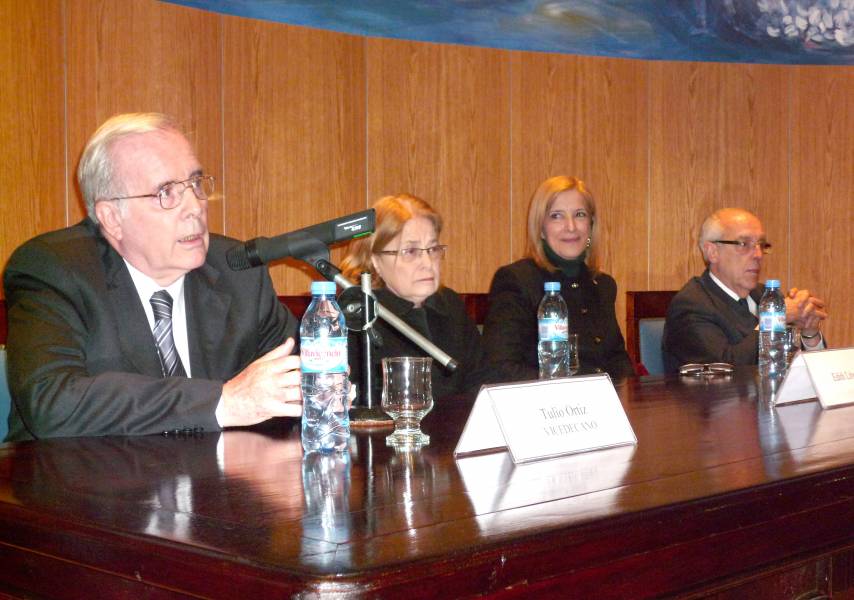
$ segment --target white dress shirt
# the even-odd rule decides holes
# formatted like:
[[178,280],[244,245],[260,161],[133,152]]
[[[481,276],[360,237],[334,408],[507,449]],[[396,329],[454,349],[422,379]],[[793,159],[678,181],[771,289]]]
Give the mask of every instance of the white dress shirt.
[[152,307],[150,301],[151,297],[156,291],[165,290],[169,293],[173,300],[172,311],[172,329],[175,345],[187,376],[192,377],[189,356],[189,349],[187,323],[184,296],[183,292],[185,276],[181,277],[169,286],[165,288],[159,285],[152,279],[134,267],[126,259],[125,261],[149,323],[149,327],[153,332],[155,321]]
[[[740,298],[737,293],[729,288],[710,271],[709,273],[710,277],[725,293],[738,302]],[[757,304],[753,298],[748,293],[747,298],[748,307],[752,315],[757,316],[758,310]]]

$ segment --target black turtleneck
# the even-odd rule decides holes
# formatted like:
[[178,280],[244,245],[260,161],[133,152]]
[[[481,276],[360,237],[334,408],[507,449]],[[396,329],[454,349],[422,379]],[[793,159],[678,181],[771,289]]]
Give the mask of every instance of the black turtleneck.
[[585,263],[586,255],[586,250],[580,255],[574,259],[566,259],[559,256],[549,245],[544,239],[543,246],[544,252],[549,261],[570,279],[577,279],[580,273],[582,267]]

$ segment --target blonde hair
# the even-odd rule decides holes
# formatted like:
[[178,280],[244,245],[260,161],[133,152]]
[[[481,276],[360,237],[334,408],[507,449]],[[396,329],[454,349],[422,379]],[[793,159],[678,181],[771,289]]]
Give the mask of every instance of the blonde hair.
[[442,229],[442,218],[425,200],[409,194],[404,193],[380,198],[373,206],[376,212],[376,224],[374,234],[351,241],[348,247],[348,253],[342,262],[341,269],[345,277],[358,284],[362,272],[369,272],[372,276],[372,284],[376,287],[382,287],[384,283],[375,270],[371,259],[373,254],[384,249],[397,236],[401,233],[406,222],[415,217],[425,217],[432,223],[438,237]]
[[88,215],[91,220],[98,223],[95,207],[96,201],[125,193],[114,177],[114,158],[111,152],[112,147],[118,140],[131,135],[160,131],[173,131],[182,133],[176,122],[169,116],[159,113],[127,113],[113,116],[102,124],[89,139],[78,164],[77,177]]
[[532,259],[540,267],[551,271],[558,270],[545,255],[543,233],[543,224],[547,215],[551,209],[557,196],[564,191],[576,190],[581,196],[585,207],[591,219],[590,244],[586,252],[585,264],[595,273],[598,269],[598,258],[596,250],[596,205],[594,197],[583,181],[575,177],[565,176],[554,176],[542,182],[531,197],[528,214],[526,256]]

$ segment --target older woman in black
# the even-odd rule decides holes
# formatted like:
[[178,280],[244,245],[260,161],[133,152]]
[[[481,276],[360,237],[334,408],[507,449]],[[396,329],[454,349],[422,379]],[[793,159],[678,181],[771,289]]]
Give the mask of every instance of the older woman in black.
[[[433,395],[436,399],[464,391],[479,384],[483,377],[479,369],[484,361],[480,333],[465,311],[464,303],[458,294],[449,288],[440,285],[440,267],[447,247],[438,242],[442,227],[442,218],[425,200],[406,194],[383,197],[375,203],[376,227],[373,235],[352,241],[341,270],[351,281],[358,282],[362,272],[371,272],[375,296],[380,303],[460,363],[456,371],[450,372],[434,361],[432,372]],[[382,320],[378,320],[374,326],[380,335],[381,345],[372,349],[373,396],[379,400],[382,386],[381,361],[383,357],[408,356],[428,356],[425,352]],[[349,351],[352,382],[360,384],[362,377],[362,334],[350,333]]]
[[569,311],[569,331],[579,335],[580,373],[608,372],[614,379],[634,375],[634,369],[625,348],[625,343],[616,320],[615,305],[617,287],[614,279],[596,268],[596,208],[594,198],[581,180],[573,177],[557,176],[544,181],[533,194],[529,207],[526,258],[500,268],[495,274],[490,289],[489,308],[484,329],[484,345],[489,363],[504,381],[534,379],[538,377],[538,335],[537,308],[543,296],[545,281],[558,281]]

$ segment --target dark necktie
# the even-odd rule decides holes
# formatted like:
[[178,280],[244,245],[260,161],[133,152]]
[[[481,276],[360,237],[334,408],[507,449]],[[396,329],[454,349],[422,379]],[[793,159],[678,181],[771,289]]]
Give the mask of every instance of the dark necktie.
[[185,372],[176,348],[173,337],[172,318],[172,298],[167,291],[161,290],[154,293],[150,300],[154,314],[155,322],[153,332],[161,362],[163,377],[186,376]]
[[750,311],[748,302],[746,297],[738,299],[738,303],[740,307],[741,312],[746,316],[752,316],[755,320],[755,317]]

